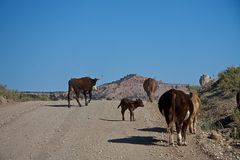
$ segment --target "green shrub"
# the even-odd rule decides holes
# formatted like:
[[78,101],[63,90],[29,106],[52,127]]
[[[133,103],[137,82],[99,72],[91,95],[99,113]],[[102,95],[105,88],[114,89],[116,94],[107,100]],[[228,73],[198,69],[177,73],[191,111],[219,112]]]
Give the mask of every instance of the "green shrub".
[[1,85],[0,83],[0,96],[5,96],[7,94],[8,90],[6,89],[6,85]]
[[233,117],[234,122],[235,122],[237,127],[235,128],[234,129],[232,133],[232,137],[240,139],[240,111],[239,110],[235,110],[233,113],[232,117]]
[[199,124],[202,130],[205,131],[215,130],[219,129],[223,129],[222,123],[221,125],[219,121],[219,123],[216,123],[214,119],[205,119],[204,121],[200,121]]
[[193,92],[199,95],[200,95],[200,89],[201,87],[197,85],[187,85],[186,88],[187,88],[189,92]]
[[235,93],[240,90],[240,67],[229,67],[224,71],[219,73],[218,75],[220,82],[219,80],[219,85],[222,91],[226,92],[227,93]]

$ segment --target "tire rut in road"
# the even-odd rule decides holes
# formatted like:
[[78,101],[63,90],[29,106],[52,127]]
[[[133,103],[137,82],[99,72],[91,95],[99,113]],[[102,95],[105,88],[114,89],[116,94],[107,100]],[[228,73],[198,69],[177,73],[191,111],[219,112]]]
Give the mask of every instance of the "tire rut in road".
[[64,137],[68,132],[72,126],[72,121],[80,115],[75,111],[80,109],[78,108],[73,108],[69,109],[71,110],[60,126],[59,128],[55,129],[54,134],[50,137],[52,137],[47,143],[40,147],[42,148],[41,150],[36,157],[32,158],[34,159],[39,160],[44,160],[50,158],[52,153],[54,153],[61,148],[64,144]]

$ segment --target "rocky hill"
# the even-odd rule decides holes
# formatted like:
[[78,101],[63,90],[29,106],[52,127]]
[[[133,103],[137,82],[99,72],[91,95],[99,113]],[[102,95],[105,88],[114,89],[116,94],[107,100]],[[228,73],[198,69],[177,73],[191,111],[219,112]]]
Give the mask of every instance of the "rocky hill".
[[[148,78],[136,74],[129,74],[119,80],[104,84],[98,87],[98,90],[93,93],[95,99],[110,99],[108,100],[115,99],[121,99],[125,97],[132,98],[140,98],[146,100],[147,98],[146,92],[144,91],[143,86],[143,81]],[[186,91],[188,85],[184,84],[171,84],[165,83],[159,80],[158,83],[158,89],[154,96],[154,98],[156,101],[159,97],[161,95],[166,91],[172,88],[178,89],[181,90]]]
[[235,94],[231,93],[232,94],[227,94],[220,89],[219,85],[219,81],[213,81],[203,88],[201,89],[201,93],[202,109],[200,119],[201,117],[202,124],[202,128],[205,129],[216,129],[220,131],[226,136],[234,136],[232,135],[231,135],[234,127],[237,127],[233,120],[234,116],[233,114],[237,111],[237,107]]
[[[132,98],[140,98],[147,101],[147,97],[146,93],[143,88],[143,81],[149,77],[144,77],[140,75],[134,74],[129,74],[118,80],[98,86],[98,90],[97,91],[93,91],[93,99],[96,99],[119,100],[125,97]],[[158,87],[157,91],[154,96],[155,101],[156,100],[166,91],[172,88],[178,89],[180,90],[187,91],[188,84],[173,84],[165,83],[159,79],[158,83]],[[24,94],[35,97],[38,96],[47,96],[49,99],[54,100],[66,100],[67,98],[67,91],[59,91],[57,92],[21,92]],[[84,98],[82,94],[80,94],[80,98]]]
[[220,80],[215,80],[204,86],[200,89],[202,106],[201,105],[201,110],[198,124],[203,131],[201,137],[199,137],[199,143],[202,149],[207,153],[212,156],[216,159],[240,159],[240,155],[239,150],[240,146],[239,117],[240,113],[237,109],[236,98],[236,94],[234,93],[228,94],[220,89]]

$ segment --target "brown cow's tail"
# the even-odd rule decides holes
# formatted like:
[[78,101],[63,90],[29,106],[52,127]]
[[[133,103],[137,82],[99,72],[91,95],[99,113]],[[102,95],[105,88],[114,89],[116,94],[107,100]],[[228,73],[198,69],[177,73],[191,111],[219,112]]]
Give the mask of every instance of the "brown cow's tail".
[[172,113],[168,115],[172,117],[169,117],[169,118],[174,121],[175,113],[175,107],[176,103],[175,105],[176,97],[176,93],[173,92],[171,99],[171,103],[172,107],[169,107],[173,110],[168,111]]

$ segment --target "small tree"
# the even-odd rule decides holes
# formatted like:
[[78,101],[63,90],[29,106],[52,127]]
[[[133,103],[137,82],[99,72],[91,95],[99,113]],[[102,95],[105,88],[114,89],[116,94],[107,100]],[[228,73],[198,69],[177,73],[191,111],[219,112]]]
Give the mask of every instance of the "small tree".
[[240,67],[229,67],[224,71],[220,72],[218,75],[220,81],[219,85],[221,89],[225,92],[230,93],[234,93],[238,91],[240,91]]

